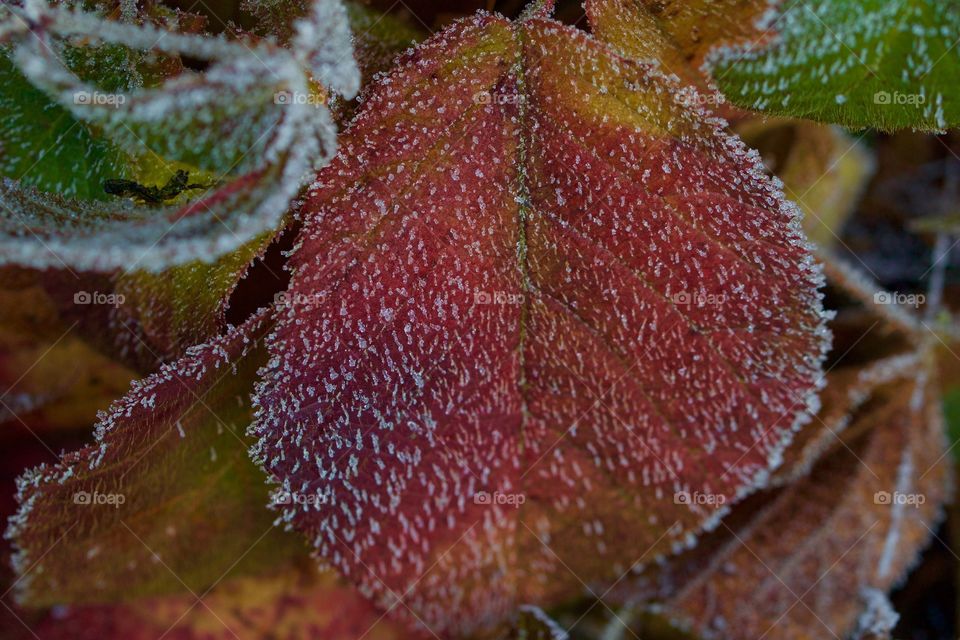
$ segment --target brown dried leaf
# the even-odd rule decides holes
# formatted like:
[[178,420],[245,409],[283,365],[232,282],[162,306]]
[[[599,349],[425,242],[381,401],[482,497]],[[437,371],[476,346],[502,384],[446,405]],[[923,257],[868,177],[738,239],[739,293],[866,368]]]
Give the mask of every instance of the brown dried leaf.
[[943,460],[944,434],[938,396],[925,373],[916,382],[888,391],[885,400],[858,414],[849,429],[868,433],[820,461],[808,476],[783,489],[754,496],[737,507],[701,545],[655,573],[650,571],[618,594],[624,599],[660,598],[664,603],[656,607],[682,627],[709,639],[759,637],[771,640],[837,636],[878,630],[883,620],[879,599],[902,579],[932,536],[948,491],[950,468]]

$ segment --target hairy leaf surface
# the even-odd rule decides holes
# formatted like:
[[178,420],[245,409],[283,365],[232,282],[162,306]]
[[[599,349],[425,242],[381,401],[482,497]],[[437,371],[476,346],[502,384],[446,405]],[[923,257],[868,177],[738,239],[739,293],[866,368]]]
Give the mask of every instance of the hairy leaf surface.
[[816,288],[820,281],[799,229],[798,212],[764,175],[756,157],[702,112],[671,99],[678,86],[654,65],[627,59],[583,33],[537,16],[515,23],[483,14],[454,24],[401,59],[399,66],[379,82],[342,140],[342,153],[318,178],[302,212],[304,229],[292,259],[294,278],[270,343],[271,357],[257,394],[256,457],[284,490],[322,496],[316,505],[287,506],[282,517],[312,540],[318,552],[383,606],[442,634],[493,626],[524,602],[545,606],[614,579],[649,548],[651,559],[682,547],[718,517],[718,505],[688,504],[676,496],[700,492],[732,499],[763,483],[797,423],[804,422],[826,340]]

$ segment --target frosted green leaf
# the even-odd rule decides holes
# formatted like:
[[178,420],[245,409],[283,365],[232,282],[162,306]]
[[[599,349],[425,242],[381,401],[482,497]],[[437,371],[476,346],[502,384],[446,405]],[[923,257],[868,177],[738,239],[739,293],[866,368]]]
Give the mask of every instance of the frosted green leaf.
[[0,119],[3,123],[0,141],[0,174],[8,178],[21,180],[23,184],[81,199],[101,199],[105,197],[100,185],[107,178],[127,177],[125,168],[128,161],[125,154],[110,142],[97,137],[86,124],[79,122],[68,110],[52,101],[44,92],[32,86],[13,65],[7,56],[0,55]]
[[[320,84],[349,98],[358,90],[359,74],[351,53],[346,12],[338,0],[315,0],[304,18],[294,21],[291,48],[286,49],[269,39],[247,42],[172,32],[149,24],[139,25],[107,20],[97,15],[37,1],[20,8],[0,8],[0,42],[10,45],[13,62],[34,87],[41,89],[77,119],[97,127],[134,156],[152,155],[210,172],[209,179],[195,179],[194,201],[169,200],[136,207],[131,202],[95,207],[24,190],[18,183],[6,181],[0,190],[5,206],[0,215],[0,264],[17,264],[41,268],[70,266],[93,271],[136,268],[153,271],[198,260],[210,262],[275,228],[293,198],[316,169],[324,165],[335,151],[335,128]],[[77,37],[91,40],[92,46],[117,45],[133,50],[156,51],[209,62],[205,72],[184,71],[158,86],[116,93],[84,79],[63,59],[63,42],[75,42]]]
[[[120,178],[144,180],[150,176],[149,165],[161,162],[153,153],[140,147],[136,158],[126,153],[94,126],[82,121],[40,89],[32,85],[13,64],[8,46],[0,57],[0,150],[0,175],[20,181],[25,185],[84,200],[109,198],[101,186],[105,180]],[[94,83],[101,91],[123,91],[145,86],[157,86],[166,78],[184,71],[179,56],[168,56],[156,51],[144,52],[116,44],[93,44],[84,38],[76,45],[52,40],[50,44],[57,47],[56,54],[68,69],[86,82]],[[128,20],[174,30],[195,30],[196,26],[179,13],[149,2]],[[108,12],[110,3],[102,3]]]
[[59,269],[70,267],[91,271],[131,270],[162,272],[173,266],[200,262],[213,263],[221,256],[240,249],[249,241],[263,234],[264,219],[237,213],[252,210],[274,211],[278,221],[295,191],[277,193],[259,187],[259,182],[282,179],[276,172],[249,175],[238,179],[237,184],[204,195],[200,199],[183,206],[141,206],[128,202],[104,203],[76,201],[22,187],[9,179],[0,183],[0,264]]
[[772,27],[782,36],[773,47],[741,51],[729,48],[714,51],[708,60],[720,89],[737,105],[769,113],[799,117],[854,127],[871,127],[887,131],[906,128],[941,130],[960,124],[960,108],[954,91],[960,83],[960,4],[935,0],[815,0],[808,2],[789,2]]

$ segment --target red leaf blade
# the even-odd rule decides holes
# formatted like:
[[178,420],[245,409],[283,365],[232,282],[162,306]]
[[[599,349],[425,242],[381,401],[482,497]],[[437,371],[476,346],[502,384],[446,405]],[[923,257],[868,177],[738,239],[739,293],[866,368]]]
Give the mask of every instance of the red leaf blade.
[[[490,626],[504,618],[517,601],[546,605],[583,591],[584,584],[611,582],[647,549],[649,560],[679,546],[718,517],[718,508],[766,479],[815,389],[826,338],[817,290],[820,280],[797,225],[797,211],[763,175],[757,158],[719,130],[717,122],[671,98],[675,86],[652,67],[622,58],[590,37],[543,18],[518,23],[484,15],[454,25],[418,48],[378,85],[342,142],[342,154],[319,177],[308,198],[288,306],[280,315],[258,396],[257,457],[285,489],[316,497],[316,504],[291,505],[283,516],[313,540],[319,552],[385,607],[440,632]],[[720,496],[711,504],[684,504],[677,492]]]

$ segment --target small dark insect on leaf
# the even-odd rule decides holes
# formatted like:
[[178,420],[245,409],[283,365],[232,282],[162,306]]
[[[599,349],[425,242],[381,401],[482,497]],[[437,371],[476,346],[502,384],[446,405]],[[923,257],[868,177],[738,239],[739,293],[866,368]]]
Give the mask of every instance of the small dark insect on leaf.
[[210,188],[208,184],[188,183],[189,173],[183,170],[178,170],[167,182],[163,187],[151,186],[145,186],[133,180],[121,179],[109,179],[104,181],[103,186],[105,192],[109,194],[124,197],[130,197],[148,203],[160,203],[174,198],[185,190]]

